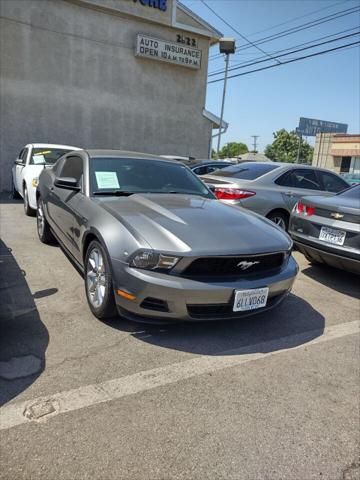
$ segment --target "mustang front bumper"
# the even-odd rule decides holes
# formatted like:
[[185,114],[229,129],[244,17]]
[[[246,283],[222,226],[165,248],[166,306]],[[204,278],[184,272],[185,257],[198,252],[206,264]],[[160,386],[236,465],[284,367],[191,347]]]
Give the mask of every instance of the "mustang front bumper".
[[[212,278],[207,282],[166,274],[132,268],[115,259],[112,259],[116,303],[119,313],[126,318],[139,321],[186,321],[219,320],[238,318],[263,312],[272,308],[279,304],[291,290],[293,284],[298,271],[298,265],[291,255],[287,264],[277,274],[255,278],[232,279],[227,281],[217,281]],[[266,306],[252,311],[233,312],[233,307],[235,291],[261,288],[268,287],[269,292]],[[117,290],[125,291],[135,296],[135,300],[130,300],[116,294]]]

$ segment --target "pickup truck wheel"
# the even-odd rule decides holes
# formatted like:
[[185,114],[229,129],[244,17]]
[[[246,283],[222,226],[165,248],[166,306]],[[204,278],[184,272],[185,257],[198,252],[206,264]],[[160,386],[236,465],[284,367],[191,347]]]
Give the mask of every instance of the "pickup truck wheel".
[[98,241],[94,240],[90,244],[86,252],[84,268],[85,272],[85,287],[88,304],[93,314],[100,319],[105,319],[113,317],[117,314],[116,309],[114,295],[111,269],[109,260],[106,251]]
[[25,185],[23,189],[24,208],[25,214],[28,216],[35,216],[35,210],[30,207],[28,197],[28,193],[26,185]]
[[54,243],[55,238],[54,237],[50,229],[50,227],[45,217],[44,211],[43,202],[41,198],[38,199],[37,216],[37,230],[39,238],[42,243],[49,244]]

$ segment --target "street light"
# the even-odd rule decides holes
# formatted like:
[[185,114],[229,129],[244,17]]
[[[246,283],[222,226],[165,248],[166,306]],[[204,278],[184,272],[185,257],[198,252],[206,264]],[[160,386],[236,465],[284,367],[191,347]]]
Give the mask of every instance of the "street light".
[[221,54],[225,54],[225,70],[224,83],[222,101],[219,132],[218,138],[217,151],[218,155],[219,154],[221,138],[224,108],[227,81],[229,62],[229,55],[235,53],[235,39],[229,38],[222,38],[219,42],[219,49]]

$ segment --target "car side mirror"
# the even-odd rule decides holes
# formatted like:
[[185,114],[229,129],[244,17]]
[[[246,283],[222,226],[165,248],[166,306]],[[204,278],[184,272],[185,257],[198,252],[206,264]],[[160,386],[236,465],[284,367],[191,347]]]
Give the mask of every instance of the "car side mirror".
[[20,159],[16,159],[14,163],[16,164],[14,165],[23,165],[22,160]]
[[80,191],[80,187],[78,182],[75,178],[71,177],[57,177],[54,182],[55,187],[76,191]]

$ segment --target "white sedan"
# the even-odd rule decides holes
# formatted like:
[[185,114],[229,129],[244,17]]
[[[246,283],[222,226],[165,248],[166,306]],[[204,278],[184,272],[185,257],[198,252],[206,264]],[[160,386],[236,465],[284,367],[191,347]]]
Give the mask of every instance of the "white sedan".
[[44,144],[28,144],[21,150],[12,168],[13,194],[14,197],[22,196],[24,200],[24,208],[26,215],[30,216],[34,214],[37,207],[36,196],[36,189],[39,175],[43,169],[51,167],[61,156],[70,151],[78,150],[80,148],[66,145]]

